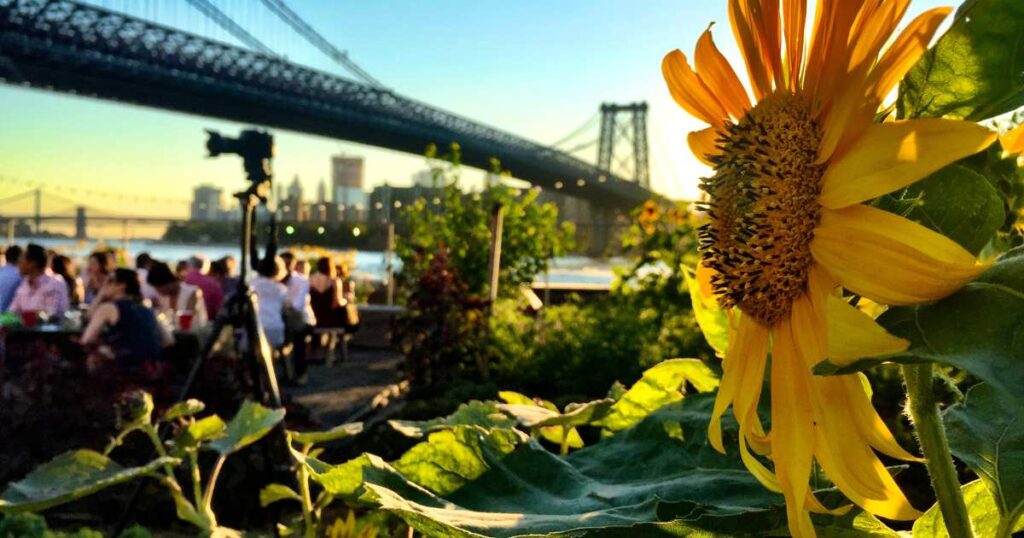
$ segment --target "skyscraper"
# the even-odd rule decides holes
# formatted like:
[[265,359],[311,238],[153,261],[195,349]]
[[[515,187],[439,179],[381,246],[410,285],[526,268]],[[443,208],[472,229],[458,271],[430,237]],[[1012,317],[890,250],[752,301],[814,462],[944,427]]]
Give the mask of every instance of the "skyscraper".
[[303,199],[303,189],[298,176],[294,175],[292,182],[289,185],[287,191],[287,197],[290,199],[295,199],[301,202]]
[[362,157],[338,155],[332,157],[332,169],[333,201],[337,208],[341,220],[348,221],[363,221],[368,200],[367,194],[363,191],[364,177],[364,161]]
[[210,185],[195,186],[193,199],[190,210],[191,221],[209,221],[220,220],[223,218],[222,197],[223,191],[221,188]]

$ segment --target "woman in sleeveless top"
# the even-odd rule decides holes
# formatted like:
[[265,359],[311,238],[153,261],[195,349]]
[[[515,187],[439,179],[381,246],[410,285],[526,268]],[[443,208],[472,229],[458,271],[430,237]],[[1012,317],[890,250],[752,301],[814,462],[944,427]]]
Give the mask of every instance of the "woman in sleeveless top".
[[316,264],[317,272],[310,276],[310,302],[313,310],[317,328],[337,328],[345,326],[341,306],[344,305],[343,286],[337,277],[335,265],[330,257],[321,257]]
[[127,269],[116,269],[96,296],[97,305],[92,309],[90,319],[81,339],[82,344],[88,346],[101,346],[101,354],[114,359],[119,367],[129,371],[138,370],[145,362],[159,359],[162,347],[167,344],[152,311],[143,304],[137,272]]

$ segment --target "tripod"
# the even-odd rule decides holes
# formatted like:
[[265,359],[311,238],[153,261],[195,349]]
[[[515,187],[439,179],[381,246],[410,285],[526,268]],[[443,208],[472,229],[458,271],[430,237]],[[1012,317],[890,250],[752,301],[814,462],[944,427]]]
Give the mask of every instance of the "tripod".
[[[257,206],[266,203],[272,176],[270,159],[273,155],[273,142],[270,135],[262,132],[247,130],[237,139],[225,138],[211,131],[207,146],[212,157],[225,152],[241,155],[250,185],[247,189],[234,194],[241,208],[242,227],[239,280],[235,292],[222,307],[214,322],[213,329],[201,352],[194,361],[178,396],[178,401],[184,401],[190,394],[197,377],[208,359],[212,356],[220,336],[226,328],[232,328],[236,348],[241,348],[240,357],[248,366],[252,379],[254,400],[278,409],[283,405],[273,364],[272,352],[257,314],[256,299],[247,282],[248,271],[256,266],[258,254],[255,248],[254,227]],[[141,496],[143,483],[139,480],[114,532],[115,537],[123,531]],[[274,240],[272,236],[265,256],[275,256]],[[159,428],[158,434],[162,441],[168,431],[165,424]],[[286,443],[283,425],[275,428],[281,432],[281,442]],[[269,458],[265,458],[264,463],[269,466]]]
[[[255,297],[247,282],[250,265],[255,265],[255,260],[250,260],[251,253],[255,259],[253,235],[256,205],[266,200],[261,193],[265,182],[252,182],[248,189],[234,194],[241,207],[242,223],[240,275],[235,293],[230,297],[215,320],[212,332],[201,353],[193,363],[179,396],[179,401],[187,398],[198,375],[207,359],[212,355],[219,337],[225,328],[231,327],[235,335],[235,342],[242,344],[241,359],[248,364],[252,379],[254,400],[278,408],[283,406],[272,360],[272,352],[257,315]],[[268,248],[267,256],[273,256],[274,252]],[[269,178],[265,183],[269,186]]]

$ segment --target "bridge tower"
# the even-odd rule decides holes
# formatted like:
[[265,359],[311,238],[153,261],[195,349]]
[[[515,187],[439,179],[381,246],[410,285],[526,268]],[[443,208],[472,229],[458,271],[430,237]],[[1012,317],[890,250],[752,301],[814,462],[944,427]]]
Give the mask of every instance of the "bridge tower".
[[76,207],[75,228],[75,238],[81,240],[87,239],[87,227],[86,208],[83,206]]
[[34,215],[35,233],[39,235],[42,231],[41,224],[41,199],[42,193],[41,189],[38,188],[34,190]]
[[647,119],[648,106],[646,102],[625,104],[603,103],[601,107],[601,125],[598,152],[598,167],[605,170],[614,171],[648,189],[650,182],[648,152]]

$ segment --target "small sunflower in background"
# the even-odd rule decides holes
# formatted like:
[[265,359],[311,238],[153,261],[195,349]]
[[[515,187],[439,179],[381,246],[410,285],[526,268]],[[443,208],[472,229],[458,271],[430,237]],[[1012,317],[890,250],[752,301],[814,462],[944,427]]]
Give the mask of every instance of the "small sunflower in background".
[[[904,520],[918,516],[879,459],[874,450],[905,460],[917,459],[899,446],[872,406],[865,377],[861,374],[827,377],[813,376],[812,367],[826,359],[837,364],[902,351],[909,343],[890,334],[842,297],[842,289],[884,305],[908,305],[947,297],[984,269],[970,253],[948,238],[900,216],[863,204],[873,198],[904,188],[948,164],[988,147],[997,135],[973,122],[941,119],[875,122],[884,100],[923,53],[951,8],[930,9],[916,18],[882,51],[907,11],[909,0],[821,0],[809,34],[805,34],[809,13],[804,0],[730,0],[729,21],[745,62],[753,99],[713,41],[710,28],[699,38],[692,64],[679,49],[668,53],[661,66],[671,95],[682,108],[710,126],[687,136],[693,154],[715,170],[702,184],[708,221],[700,233],[702,260],[697,274],[722,307],[738,310],[723,363],[724,374],[709,430],[711,444],[724,453],[719,419],[731,405],[740,427],[739,449],[746,466],[766,487],[785,494],[790,531],[797,537],[815,536],[808,511],[827,512],[811,492],[809,481],[814,461],[846,496],[867,511],[886,518]],[[756,413],[770,352],[771,430],[767,431]],[[770,469],[754,453],[770,458]]]

